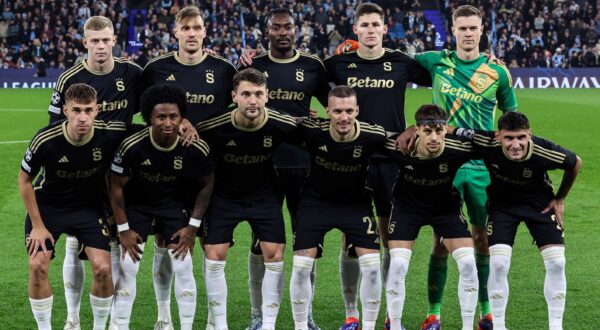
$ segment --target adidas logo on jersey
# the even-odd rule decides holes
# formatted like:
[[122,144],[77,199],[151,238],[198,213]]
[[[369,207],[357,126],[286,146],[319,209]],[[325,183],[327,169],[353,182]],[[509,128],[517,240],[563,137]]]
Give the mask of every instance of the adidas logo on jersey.
[[151,165],[151,163],[149,159],[146,159],[145,161],[140,164],[143,165],[148,165],[146,166]]
[[61,163],[68,163],[69,161],[67,157],[68,156],[62,156],[64,157],[60,158],[58,162]]
[[443,74],[446,74],[453,77],[454,76],[454,72],[453,68],[449,68],[443,72],[445,73]]
[[323,145],[318,148],[318,149],[323,151],[328,152],[327,146],[325,145]]
[[352,63],[348,65],[347,68],[353,68],[351,69],[357,68],[357,65],[354,63]]
[[403,167],[410,170],[414,170],[414,169],[411,165],[407,165]]
[[167,81],[176,81],[175,77],[172,73],[166,80]]
[[226,145],[226,146],[230,146],[230,147],[234,146],[238,146],[237,145],[234,140],[230,140]]

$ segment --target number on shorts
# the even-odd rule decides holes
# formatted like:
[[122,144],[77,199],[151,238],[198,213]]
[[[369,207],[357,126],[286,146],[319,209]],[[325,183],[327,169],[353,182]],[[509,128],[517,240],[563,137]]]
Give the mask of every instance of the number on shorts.
[[376,233],[374,229],[376,226],[374,219],[370,217],[362,217],[363,223],[368,223],[368,227],[367,232],[368,235],[371,235]]

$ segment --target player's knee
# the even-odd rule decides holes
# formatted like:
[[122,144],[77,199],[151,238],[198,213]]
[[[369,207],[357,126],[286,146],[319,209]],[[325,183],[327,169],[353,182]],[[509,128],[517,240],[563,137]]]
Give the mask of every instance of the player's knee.
[[547,274],[551,276],[560,276],[564,273],[566,264],[566,260],[564,254],[564,247],[560,246],[555,246],[557,247],[552,247],[542,250],[542,255]]
[[475,258],[474,253],[474,249],[468,247],[458,248],[458,249],[454,250],[452,254],[456,261],[459,272],[462,276],[467,277],[475,277],[477,271]]
[[108,261],[108,263],[102,263],[94,266],[92,272],[93,270],[93,276],[95,281],[99,283],[105,283],[112,282],[112,276],[111,265]]
[[43,281],[48,280],[48,264],[38,258],[30,259],[29,264],[30,276],[34,285],[39,284]]
[[490,247],[490,272],[503,276],[508,274],[510,266],[510,262],[512,250],[510,246],[502,244],[497,244]]

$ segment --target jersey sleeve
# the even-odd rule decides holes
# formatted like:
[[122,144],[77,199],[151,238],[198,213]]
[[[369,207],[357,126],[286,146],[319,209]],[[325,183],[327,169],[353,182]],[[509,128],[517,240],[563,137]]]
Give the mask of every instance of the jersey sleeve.
[[497,91],[498,108],[503,112],[516,111],[518,106],[516,96],[514,90],[512,86],[512,78],[510,72],[504,65],[498,66],[499,80],[499,87]]
[[[58,89],[58,83],[57,86],[53,91],[48,109],[49,117],[49,123],[52,123],[61,120],[65,118],[63,111],[63,107],[65,103],[65,97],[64,92]],[[65,90],[67,89],[62,89]]]
[[389,138],[385,139],[385,144],[383,148],[383,154],[388,156],[391,159],[396,162],[401,163],[404,158],[404,154],[399,150],[397,149],[396,144],[396,139],[394,138]]
[[196,177],[201,177],[209,174],[213,172],[215,167],[210,150],[210,148],[207,142],[201,139],[194,142],[190,148],[192,148],[194,157],[193,158],[193,175]]
[[131,175],[131,166],[130,168],[131,160],[131,149],[125,151],[126,147],[126,140],[120,146],[114,155],[113,160],[111,166],[111,173],[119,176],[128,177]]
[[420,64],[421,63],[412,57],[409,61],[408,70],[409,74],[408,79],[409,81],[422,86],[431,87],[432,85],[431,68],[428,69],[427,67]]
[[27,148],[21,164],[21,168],[27,175],[31,177],[35,177],[39,172],[43,165],[43,147],[33,148],[32,147],[34,143],[34,142]]
[[317,78],[317,85],[315,86],[315,90],[314,97],[316,97],[321,104],[326,108],[328,100],[328,95],[332,87],[329,84],[329,79],[325,67],[320,65],[319,68],[319,72]]
[[557,144],[545,139],[541,138],[533,137],[533,142],[535,145],[534,147],[539,154],[541,156],[548,161],[548,169],[550,170],[554,169],[571,170],[575,168],[577,161],[577,155],[573,152]]
[[416,62],[423,68],[429,72],[433,69],[434,64],[437,62],[440,57],[440,53],[435,51],[430,51],[428,52],[412,54],[411,55]]

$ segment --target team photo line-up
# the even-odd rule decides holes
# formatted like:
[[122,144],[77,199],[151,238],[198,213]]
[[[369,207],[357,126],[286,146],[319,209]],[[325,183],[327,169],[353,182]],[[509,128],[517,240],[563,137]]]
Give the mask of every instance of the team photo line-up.
[[[506,309],[509,293],[508,274],[517,227],[523,220],[540,251],[546,271],[543,294],[547,303],[549,330],[563,329],[566,289],[563,219],[564,203],[581,167],[581,159],[571,151],[533,134],[526,115],[519,111],[509,71],[503,64],[479,52],[479,40],[483,32],[481,11],[466,4],[452,12],[452,32],[458,42],[456,51],[435,51],[410,55],[381,46],[387,28],[382,8],[369,2],[357,6],[353,31],[358,41],[345,41],[327,60],[295,50],[297,28],[292,12],[275,8],[267,17],[266,32],[270,45],[265,53],[246,50],[237,66],[203,49],[206,32],[201,12],[195,5],[182,8],[176,16],[173,31],[178,41],[178,50],[150,61],[143,69],[132,62],[111,56],[115,40],[113,23],[103,16],[93,16],[85,22],[83,42],[88,52],[87,59],[60,74],[49,107],[50,122],[33,137],[22,161],[17,184],[26,209],[25,242],[29,257],[29,300],[38,329],[50,329],[53,299],[48,273],[56,242],[61,234],[67,234],[63,273],[67,313],[64,329],[91,328],[80,323],[79,313],[85,279],[83,260],[89,260],[93,275],[89,298],[93,316],[93,329],[128,329],[136,292],[136,277],[149,234],[155,236],[152,272],[158,315],[153,329],[173,329],[170,300],[173,286],[181,329],[192,329],[196,311],[197,291],[191,254],[197,237],[204,253],[201,265],[207,295],[207,329],[228,329],[226,261],[236,225],[245,220],[251,225],[253,240],[248,256],[250,311],[248,329],[275,329],[285,283],[283,273],[286,238],[282,204],[285,200],[292,223],[293,243],[292,273],[289,288],[293,322],[283,328],[320,329],[311,314],[317,263],[326,232],[338,228],[343,234],[339,257],[340,279],[346,317],[339,329],[375,329],[382,299],[386,301],[384,329],[401,329],[406,290],[405,280],[414,244],[421,226],[432,226],[434,234],[427,281],[429,305],[421,330],[441,329],[441,305],[450,254],[460,271],[457,290],[463,329],[506,329]],[[407,82],[432,88],[432,103],[420,106],[415,115],[415,125],[407,128],[404,107]],[[556,193],[547,172],[558,168],[565,172]],[[310,106],[313,97],[325,106],[326,118],[320,118]],[[139,111],[145,124],[133,124],[133,115]],[[470,226],[461,212],[465,203]],[[495,109],[504,112],[496,122]]]

